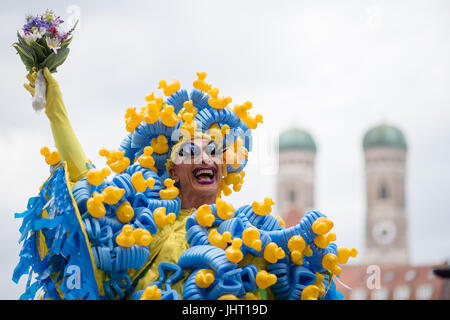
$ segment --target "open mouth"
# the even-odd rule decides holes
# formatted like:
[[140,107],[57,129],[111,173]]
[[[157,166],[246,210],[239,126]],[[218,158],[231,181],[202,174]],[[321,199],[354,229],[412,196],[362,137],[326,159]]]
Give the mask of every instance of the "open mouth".
[[200,168],[195,168],[192,173],[196,181],[201,184],[210,184],[214,183],[214,179],[216,175],[216,168],[212,167],[204,168],[206,167],[198,167]]

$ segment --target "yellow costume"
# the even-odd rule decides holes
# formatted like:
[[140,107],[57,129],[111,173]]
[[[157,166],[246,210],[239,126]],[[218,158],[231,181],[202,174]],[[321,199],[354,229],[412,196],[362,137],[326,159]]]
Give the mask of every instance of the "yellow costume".
[[[126,110],[126,128],[129,134],[123,141],[119,150],[100,150],[100,155],[107,158],[106,164],[117,174],[110,180],[105,179],[110,173],[109,169],[98,170],[89,163],[71,126],[58,84],[46,68],[43,73],[47,81],[47,103],[45,107],[61,162],[51,161],[49,150],[44,152],[53,169],[52,176],[43,186],[39,196],[31,199],[27,211],[17,216],[23,217],[22,238],[25,242],[14,276],[15,281],[24,273],[42,273],[46,270],[53,270],[54,277],[43,277],[28,287],[23,298],[32,298],[39,287],[44,289],[44,298],[61,299],[223,299],[232,298],[297,299],[314,296],[307,292],[319,292],[316,298],[329,299],[340,298],[331,279],[340,269],[336,264],[356,255],[356,250],[337,250],[336,245],[328,243],[336,238],[329,232],[330,221],[318,211],[311,211],[297,226],[286,229],[281,221],[269,214],[274,203],[270,198],[237,209],[219,197],[224,193],[240,190],[251,144],[247,131],[256,127],[248,113],[252,103],[247,102],[244,108],[236,107],[237,113],[228,107],[231,97],[218,98],[218,90],[205,82],[206,74],[200,73],[194,84],[195,90],[188,96],[176,80],[169,85],[163,80],[159,86],[168,97],[157,120],[146,122],[147,105],[139,112],[134,108]],[[179,190],[167,173],[183,143],[196,136],[207,137],[226,150],[223,155],[225,169],[216,204],[205,204],[198,208],[180,210]],[[151,94],[145,100],[163,106],[163,100]],[[85,271],[69,283],[76,266],[81,266]],[[27,75],[31,83],[24,86],[34,95],[33,81],[36,75]],[[170,271],[174,274],[167,279],[165,271]],[[77,279],[84,284],[77,288]],[[303,288],[309,289],[302,297]],[[262,117],[257,115],[258,122],[262,122]],[[39,254],[33,252],[35,245]]]

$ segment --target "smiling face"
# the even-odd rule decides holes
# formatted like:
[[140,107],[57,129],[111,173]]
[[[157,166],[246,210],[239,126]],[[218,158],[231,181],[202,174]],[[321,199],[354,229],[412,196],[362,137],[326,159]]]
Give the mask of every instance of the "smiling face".
[[195,138],[188,142],[184,143],[177,155],[174,162],[176,164],[170,170],[170,174],[180,185],[181,192],[182,208],[196,208],[203,204],[210,204],[215,203],[219,187],[222,177],[222,153],[213,141],[205,138]]

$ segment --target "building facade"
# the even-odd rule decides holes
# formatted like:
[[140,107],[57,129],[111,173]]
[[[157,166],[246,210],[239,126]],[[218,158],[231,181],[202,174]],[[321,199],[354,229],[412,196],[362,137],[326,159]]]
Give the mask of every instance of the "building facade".
[[363,137],[363,148],[365,159],[366,203],[365,242],[365,253],[364,260],[366,264],[386,264],[408,264],[407,233],[407,223],[405,207],[405,190],[407,143],[403,134],[398,128],[383,124],[370,129]]
[[279,138],[278,148],[279,152],[279,170],[277,178],[277,207],[279,214],[284,220],[287,227],[291,226],[297,223],[307,210],[313,209],[314,204],[314,188],[315,158],[317,150],[314,140],[308,132],[297,128],[293,128],[282,133]]
[[[336,283],[337,288],[344,295],[344,299],[393,300],[405,300],[450,299],[450,280],[437,277],[433,271],[437,267],[445,267],[445,264],[438,266],[432,265],[410,266],[408,246],[408,225],[406,199],[407,159],[408,146],[404,135],[400,129],[390,125],[382,124],[369,129],[363,137],[362,148],[364,153],[365,169],[366,208],[365,221],[365,249],[361,265],[346,265]],[[278,213],[285,220],[287,228],[297,223],[307,210],[314,208],[314,189],[315,163],[317,148],[312,136],[304,130],[293,128],[282,133],[279,138],[279,172],[277,184],[277,201]]]

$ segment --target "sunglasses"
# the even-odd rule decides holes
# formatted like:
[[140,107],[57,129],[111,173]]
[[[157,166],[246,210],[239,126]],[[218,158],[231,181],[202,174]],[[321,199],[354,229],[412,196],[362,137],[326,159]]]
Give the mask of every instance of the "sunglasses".
[[[202,154],[202,152],[201,147],[192,142],[186,142],[180,149],[178,153],[179,156],[186,159],[191,159],[200,158]],[[222,155],[222,149],[213,142],[211,141],[204,149],[203,151],[207,156],[212,157],[218,157]]]

